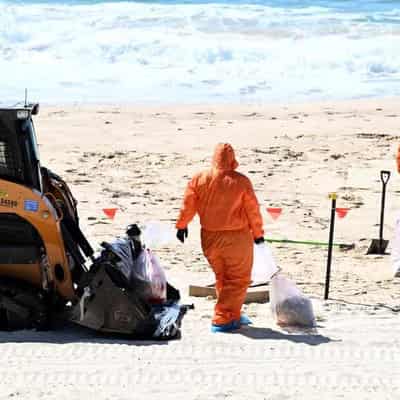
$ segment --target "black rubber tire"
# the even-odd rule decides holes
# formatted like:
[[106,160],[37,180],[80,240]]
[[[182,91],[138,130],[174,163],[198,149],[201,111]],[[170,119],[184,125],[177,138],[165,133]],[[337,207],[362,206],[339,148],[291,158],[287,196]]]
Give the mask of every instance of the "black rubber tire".
[[13,311],[4,308],[1,310],[0,329],[10,331],[24,329],[46,330],[49,328],[50,318],[50,309],[45,295],[41,290],[27,284],[25,282],[13,280],[2,280],[0,282],[0,296],[5,297],[14,302],[28,311],[28,318]]

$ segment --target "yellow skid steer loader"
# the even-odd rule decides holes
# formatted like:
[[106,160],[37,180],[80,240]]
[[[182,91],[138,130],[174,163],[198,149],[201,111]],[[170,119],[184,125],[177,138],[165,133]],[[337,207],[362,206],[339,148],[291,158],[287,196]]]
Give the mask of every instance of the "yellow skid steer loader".
[[[118,267],[121,258],[111,244],[103,243],[101,253],[97,257],[80,229],[76,201],[65,181],[45,167],[41,167],[32,116],[38,114],[39,104],[20,107],[0,108],[0,330],[27,329],[50,329],[54,320],[68,320],[99,331],[127,334],[134,337],[167,339],[179,336],[181,321],[189,306],[179,305],[179,292],[168,284],[167,299],[163,304],[151,304],[147,297],[149,283],[137,278],[127,279]],[[133,236],[128,234],[126,242],[132,245],[132,269],[135,259],[143,247],[137,242],[138,232]]]

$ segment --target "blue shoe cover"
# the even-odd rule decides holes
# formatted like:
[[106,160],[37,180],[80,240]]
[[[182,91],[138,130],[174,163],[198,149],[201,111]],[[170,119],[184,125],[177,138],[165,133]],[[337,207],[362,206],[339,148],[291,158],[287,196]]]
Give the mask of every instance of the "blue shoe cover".
[[240,327],[237,321],[232,321],[232,322],[225,324],[219,324],[221,325],[213,324],[211,326],[211,331],[212,333],[223,332],[230,332],[239,328]]
[[240,325],[251,325],[253,323],[250,319],[246,314],[242,314],[240,318]]

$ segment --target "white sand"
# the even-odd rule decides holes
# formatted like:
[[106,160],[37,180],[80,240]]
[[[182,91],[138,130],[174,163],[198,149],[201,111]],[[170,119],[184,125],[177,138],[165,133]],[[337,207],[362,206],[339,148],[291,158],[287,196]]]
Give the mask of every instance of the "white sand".
[[[400,142],[398,99],[283,106],[205,106],[147,107],[121,106],[45,108],[35,120],[43,164],[66,178],[79,202],[82,227],[94,245],[120,234],[128,223],[156,220],[174,224],[186,182],[194,172],[208,166],[214,145],[219,141],[228,141],[235,147],[241,171],[252,179],[263,210],[267,237],[327,241],[330,210],[329,192],[338,191],[338,207],[351,207],[347,218],[336,221],[336,242],[355,243],[356,249],[349,251],[334,251],[330,302],[322,302],[327,248],[296,245],[272,245],[274,253],[285,273],[313,298],[319,325],[316,332],[290,334],[276,326],[270,316],[268,304],[245,306],[254,321],[254,328],[243,329],[235,335],[213,335],[208,331],[214,301],[188,297],[187,288],[190,283],[212,283],[213,277],[201,253],[197,220],[190,227],[190,241],[183,246],[175,243],[157,250],[171,280],[181,291],[185,302],[195,303],[196,307],[183,321],[183,340],[151,345],[98,336],[88,331],[72,327],[65,332],[21,332],[0,334],[0,398],[49,399],[131,399],[135,398],[192,399],[290,399],[398,399],[400,392],[400,316],[389,308],[399,307],[400,279],[392,279],[389,256],[364,256],[370,240],[378,235],[380,192],[379,170],[388,168],[393,174],[388,186],[385,238],[390,239],[399,202],[394,157],[397,146]],[[282,217],[274,222],[264,209],[269,206],[283,207]],[[107,221],[101,209],[116,206],[120,209],[114,222]]]

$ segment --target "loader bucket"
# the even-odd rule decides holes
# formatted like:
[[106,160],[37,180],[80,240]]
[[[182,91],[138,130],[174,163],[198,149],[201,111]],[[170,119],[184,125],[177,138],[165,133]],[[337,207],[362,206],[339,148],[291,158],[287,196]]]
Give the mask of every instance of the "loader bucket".
[[101,332],[106,332],[120,334],[125,334],[138,339],[172,339],[180,337],[180,328],[183,317],[189,309],[194,309],[193,305],[178,305],[179,292],[170,285],[168,291],[172,296],[163,304],[151,304],[146,301],[147,283],[138,281],[128,284],[123,274],[111,264],[101,262],[93,267],[92,277],[83,289],[83,293],[77,304],[73,307],[71,321],[85,327]]
[[84,292],[80,300],[74,307],[72,321],[78,324],[98,331],[140,335],[150,331],[155,330],[156,324],[148,318],[151,313],[151,307],[147,304],[135,293],[122,287],[116,282],[112,280],[111,274],[107,272],[107,265],[102,264],[98,266],[97,270],[88,286],[85,287]]

